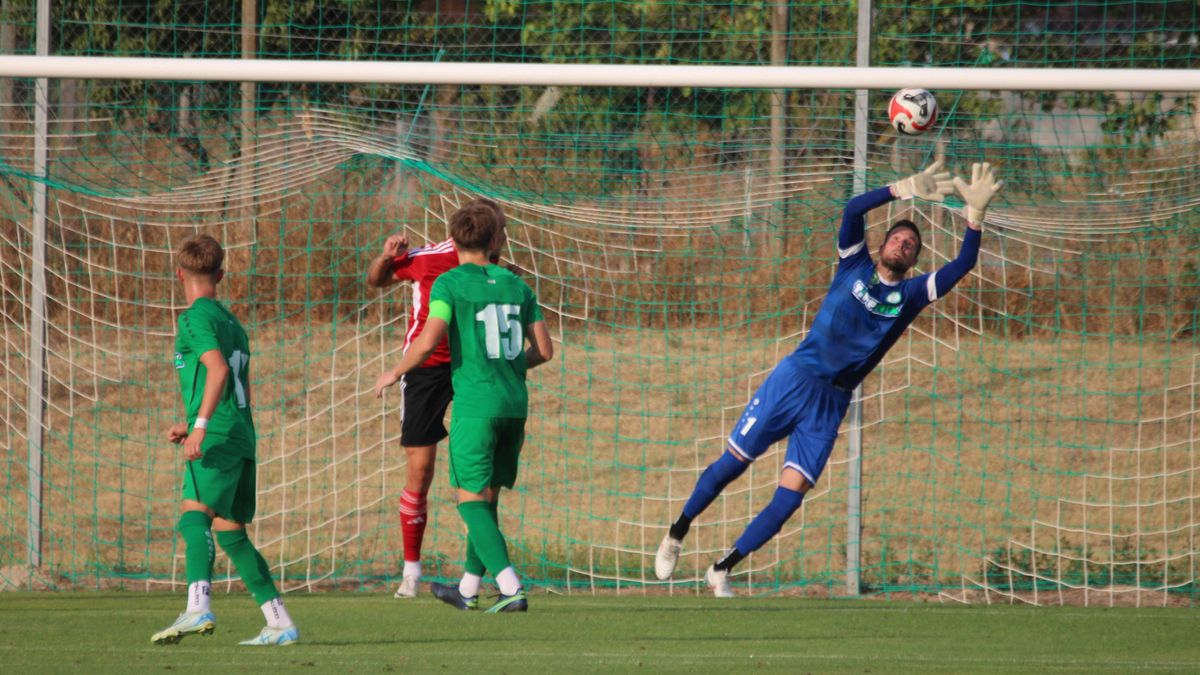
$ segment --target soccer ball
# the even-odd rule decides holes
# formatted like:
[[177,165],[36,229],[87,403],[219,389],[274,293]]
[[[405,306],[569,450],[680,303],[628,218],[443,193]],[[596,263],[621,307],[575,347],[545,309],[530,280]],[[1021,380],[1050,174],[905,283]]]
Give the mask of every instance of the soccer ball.
[[935,98],[932,93],[924,89],[914,88],[907,88],[899,91],[892,97],[888,107],[888,116],[893,127],[902,134],[916,136],[928,131],[936,123],[938,115],[938,106]]

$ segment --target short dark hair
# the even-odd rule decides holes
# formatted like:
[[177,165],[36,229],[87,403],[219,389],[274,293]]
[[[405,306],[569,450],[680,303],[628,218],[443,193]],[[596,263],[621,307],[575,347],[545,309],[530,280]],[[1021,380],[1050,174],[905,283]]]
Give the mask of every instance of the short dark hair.
[[196,274],[214,275],[223,268],[224,252],[218,241],[208,234],[197,234],[188,237],[182,241],[177,250],[176,257],[178,266],[184,270]]
[[885,235],[884,242],[885,244],[896,229],[909,229],[914,233],[918,241],[917,254],[920,253],[923,247],[923,241],[920,231],[914,222],[908,219],[900,219],[890,226]]
[[506,215],[499,203],[489,198],[483,197],[478,197],[467,204],[483,204],[495,210],[498,216],[499,222],[498,220],[499,229],[505,228],[507,224],[507,220]]
[[497,203],[487,204],[478,199],[466,204],[453,213],[450,218],[450,235],[459,249],[473,251],[486,251],[502,226],[504,216]]

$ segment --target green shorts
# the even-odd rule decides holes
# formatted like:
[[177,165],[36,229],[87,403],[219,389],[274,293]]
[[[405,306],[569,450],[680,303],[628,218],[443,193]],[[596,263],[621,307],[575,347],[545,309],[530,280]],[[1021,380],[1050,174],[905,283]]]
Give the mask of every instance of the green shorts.
[[185,463],[182,495],[184,499],[197,501],[209,507],[221,518],[244,524],[252,522],[256,509],[256,462],[239,456],[206,450],[200,459]]
[[525,418],[471,418],[452,414],[451,421],[449,450],[450,466],[450,482],[453,487],[480,494],[488,487],[513,487],[517,476],[518,460],[524,440]]

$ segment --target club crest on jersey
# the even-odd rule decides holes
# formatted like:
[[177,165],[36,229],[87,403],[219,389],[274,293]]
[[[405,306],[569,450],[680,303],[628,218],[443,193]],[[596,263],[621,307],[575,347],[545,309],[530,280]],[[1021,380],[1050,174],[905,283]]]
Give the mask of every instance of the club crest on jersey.
[[855,281],[852,292],[855,298],[859,300],[868,311],[881,316],[892,317],[898,316],[902,308],[900,292],[895,291],[889,294],[886,303],[871,296],[865,283],[860,279]]
[[183,355],[179,352],[175,352],[174,359],[174,367],[177,369],[183,369],[185,366]]

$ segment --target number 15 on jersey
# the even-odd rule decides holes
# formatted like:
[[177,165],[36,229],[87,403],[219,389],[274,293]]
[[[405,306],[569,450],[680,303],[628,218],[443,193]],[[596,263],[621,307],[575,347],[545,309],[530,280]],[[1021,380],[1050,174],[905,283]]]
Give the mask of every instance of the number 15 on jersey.
[[500,359],[502,353],[505,360],[511,361],[521,353],[523,344],[523,327],[520,321],[520,305],[492,303],[476,314],[475,318],[484,324],[485,346],[488,359]]

